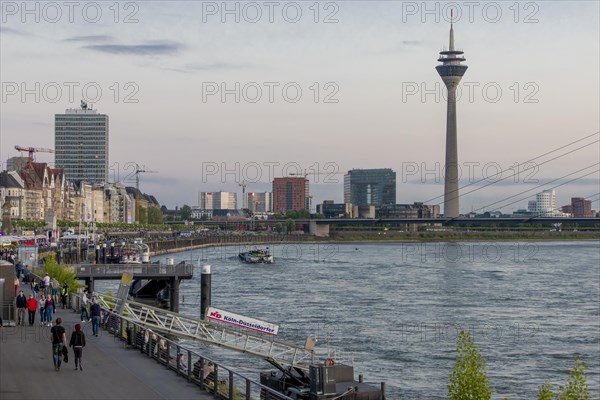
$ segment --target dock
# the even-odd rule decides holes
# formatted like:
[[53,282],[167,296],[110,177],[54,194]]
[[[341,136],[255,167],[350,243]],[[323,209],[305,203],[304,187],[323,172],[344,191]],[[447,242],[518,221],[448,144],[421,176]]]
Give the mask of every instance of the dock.
[[117,280],[121,279],[123,273],[129,273],[133,275],[133,279],[163,281],[168,285],[169,291],[169,303],[171,311],[178,312],[179,308],[179,289],[181,280],[193,278],[193,264],[182,262],[181,263],[170,265],[153,263],[149,264],[76,264],[72,265],[77,278],[83,280],[87,288],[90,292],[94,292],[94,281],[99,280]]

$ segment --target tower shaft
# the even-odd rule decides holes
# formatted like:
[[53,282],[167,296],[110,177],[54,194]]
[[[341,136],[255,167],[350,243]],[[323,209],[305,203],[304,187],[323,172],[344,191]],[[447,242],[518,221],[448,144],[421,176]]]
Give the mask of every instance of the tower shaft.
[[[444,195],[444,216],[453,218],[459,216],[459,181],[458,156],[457,129],[456,98],[456,85],[447,85],[448,91],[447,114],[446,139],[445,168]],[[460,78],[456,81],[457,85]]]

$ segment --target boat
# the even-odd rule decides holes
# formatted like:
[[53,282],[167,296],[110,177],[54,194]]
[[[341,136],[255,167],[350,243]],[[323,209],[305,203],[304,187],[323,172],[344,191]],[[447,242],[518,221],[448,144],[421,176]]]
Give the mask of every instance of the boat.
[[255,264],[257,263],[274,264],[274,257],[270,252],[268,247],[263,249],[259,248],[256,248],[246,252],[239,253],[239,257],[243,262]]

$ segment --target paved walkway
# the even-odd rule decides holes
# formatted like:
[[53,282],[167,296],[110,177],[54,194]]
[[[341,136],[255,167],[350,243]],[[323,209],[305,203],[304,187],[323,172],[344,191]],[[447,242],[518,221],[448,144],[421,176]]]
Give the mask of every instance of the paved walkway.
[[[36,325],[32,327],[8,327],[0,328],[0,400],[23,399],[53,399],[68,400],[91,399],[123,400],[128,399],[209,399],[213,397],[174,372],[143,355],[139,350],[125,349],[124,344],[103,330],[98,337],[91,336],[91,323],[85,324],[84,330],[87,344],[83,351],[83,371],[74,371],[73,352],[69,347],[69,363],[63,363],[59,372],[54,372],[49,327],[39,327],[39,311],[36,315]],[[68,340],[75,324],[79,322],[79,314],[69,310],[63,310],[59,308],[53,318],[62,317]],[[31,291],[25,286],[24,291],[27,297]]]

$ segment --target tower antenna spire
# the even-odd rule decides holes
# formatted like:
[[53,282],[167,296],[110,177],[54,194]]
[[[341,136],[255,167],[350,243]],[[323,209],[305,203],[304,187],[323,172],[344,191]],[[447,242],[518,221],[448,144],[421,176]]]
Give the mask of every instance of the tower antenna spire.
[[455,50],[454,41],[453,19],[453,9],[451,9],[451,25],[450,30],[449,45],[449,49],[450,51],[454,51]]

